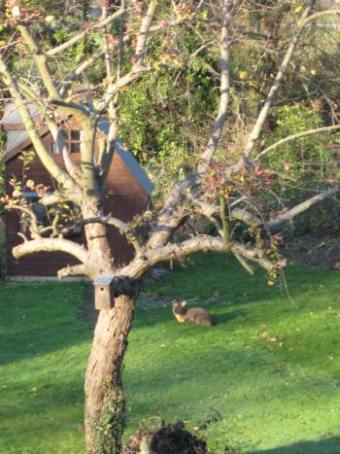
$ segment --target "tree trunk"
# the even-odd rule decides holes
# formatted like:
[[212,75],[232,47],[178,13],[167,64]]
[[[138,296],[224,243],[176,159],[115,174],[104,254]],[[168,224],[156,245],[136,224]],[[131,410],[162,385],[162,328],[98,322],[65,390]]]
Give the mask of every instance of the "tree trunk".
[[101,311],[95,328],[94,339],[86,373],[85,386],[85,394],[86,398],[85,411],[86,454],[119,454],[121,449],[121,438],[126,423],[125,402],[123,394],[121,377],[123,357],[127,347],[127,339],[134,315],[135,297],[124,295],[116,298],[114,309]]

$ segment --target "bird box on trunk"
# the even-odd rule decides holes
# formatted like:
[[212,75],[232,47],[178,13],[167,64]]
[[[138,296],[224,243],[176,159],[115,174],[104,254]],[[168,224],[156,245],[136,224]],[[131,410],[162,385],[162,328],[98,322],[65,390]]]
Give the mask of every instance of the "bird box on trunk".
[[95,308],[98,310],[108,310],[114,307],[114,282],[112,276],[101,276],[96,278],[94,282],[95,290]]

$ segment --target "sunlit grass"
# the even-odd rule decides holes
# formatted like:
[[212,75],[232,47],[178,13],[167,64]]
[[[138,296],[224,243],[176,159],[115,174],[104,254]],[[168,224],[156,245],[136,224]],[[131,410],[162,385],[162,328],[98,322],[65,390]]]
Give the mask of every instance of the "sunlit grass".
[[[214,454],[223,454],[226,445],[237,446],[242,452],[299,453],[340,453],[340,367],[338,337],[340,321],[339,274],[335,272],[293,268],[286,272],[292,301],[288,299],[284,287],[268,288],[261,272],[255,279],[247,275],[232,261],[223,256],[197,255],[185,270],[178,268],[158,283],[148,282],[140,299],[124,370],[130,420],[127,436],[137,428],[156,423],[162,419],[172,421],[183,419],[191,430],[201,430]],[[84,292],[81,284],[45,284],[9,284],[0,288],[1,319],[0,324],[0,453],[40,454],[51,453],[70,454],[83,452],[82,416],[83,408],[83,378],[93,327],[78,314]],[[217,323],[213,328],[177,324],[173,319],[169,303],[173,296],[187,298],[190,305],[203,305],[211,311]]]
[[0,408],[0,453],[42,453],[81,453],[83,445],[80,429],[83,410],[82,384],[86,359],[89,350],[90,328],[77,317],[77,313],[82,297],[82,285],[45,284],[9,284],[0,288],[1,302],[1,318],[0,333],[1,337]]

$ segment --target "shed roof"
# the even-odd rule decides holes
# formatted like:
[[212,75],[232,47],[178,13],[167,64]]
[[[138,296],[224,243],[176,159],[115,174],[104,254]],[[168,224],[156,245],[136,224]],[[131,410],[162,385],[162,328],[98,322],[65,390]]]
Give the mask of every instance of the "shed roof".
[[93,284],[96,285],[110,285],[113,280],[114,279],[112,275],[105,275],[103,276],[99,276],[94,280]]
[[[21,117],[14,103],[11,102],[6,104],[3,117],[1,121],[6,131],[6,146],[3,154],[0,159],[6,163],[10,159],[27,147],[32,143],[22,121]],[[33,119],[37,119],[39,117],[39,113],[34,104],[30,103],[27,106]],[[42,137],[47,132],[47,128],[41,128],[40,133]]]
[[[10,129],[12,127],[16,125],[22,125],[21,129],[25,129],[23,125],[22,120],[20,114],[17,109],[14,102],[10,102],[5,105],[4,115],[1,121],[4,125],[6,129]],[[39,114],[37,107],[32,103],[28,103],[27,106],[31,115],[34,118],[38,118]]]
[[134,178],[144,190],[146,193],[150,193],[153,188],[153,184],[147,175],[144,169],[140,165],[129,150],[124,148],[118,140],[115,145],[115,151],[119,156]]
[[[0,159],[5,163],[25,149],[32,144],[28,134],[23,125],[20,114],[15,107],[14,103],[10,103],[6,105],[4,115],[2,122],[6,130],[7,134],[6,148]],[[144,169],[143,169],[129,150],[123,146],[121,142],[117,141],[115,145],[115,151],[129,171],[132,176],[146,193],[151,193],[153,186]],[[104,134],[108,134],[109,128],[109,122],[103,117],[98,123],[99,130]],[[33,118],[37,118],[40,114],[33,104],[29,104],[29,109]],[[42,127],[40,131],[41,136],[49,133],[48,128]]]
[[[153,187],[152,183],[148,177],[145,171],[139,164],[130,151],[122,145],[121,141],[116,141],[115,146],[115,153],[117,153],[134,178],[147,193],[150,193]],[[104,118],[98,122],[98,127],[102,133],[107,135],[109,131],[109,122]]]

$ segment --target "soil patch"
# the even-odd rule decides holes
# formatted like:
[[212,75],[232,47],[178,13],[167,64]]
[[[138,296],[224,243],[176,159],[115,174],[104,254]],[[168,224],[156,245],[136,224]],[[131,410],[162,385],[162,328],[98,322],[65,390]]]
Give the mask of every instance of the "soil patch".
[[327,269],[333,269],[340,270],[340,238],[328,237],[323,238],[310,236],[306,236],[302,237],[299,237],[288,242],[281,251],[284,256],[287,257],[290,262],[300,263],[304,265]]

